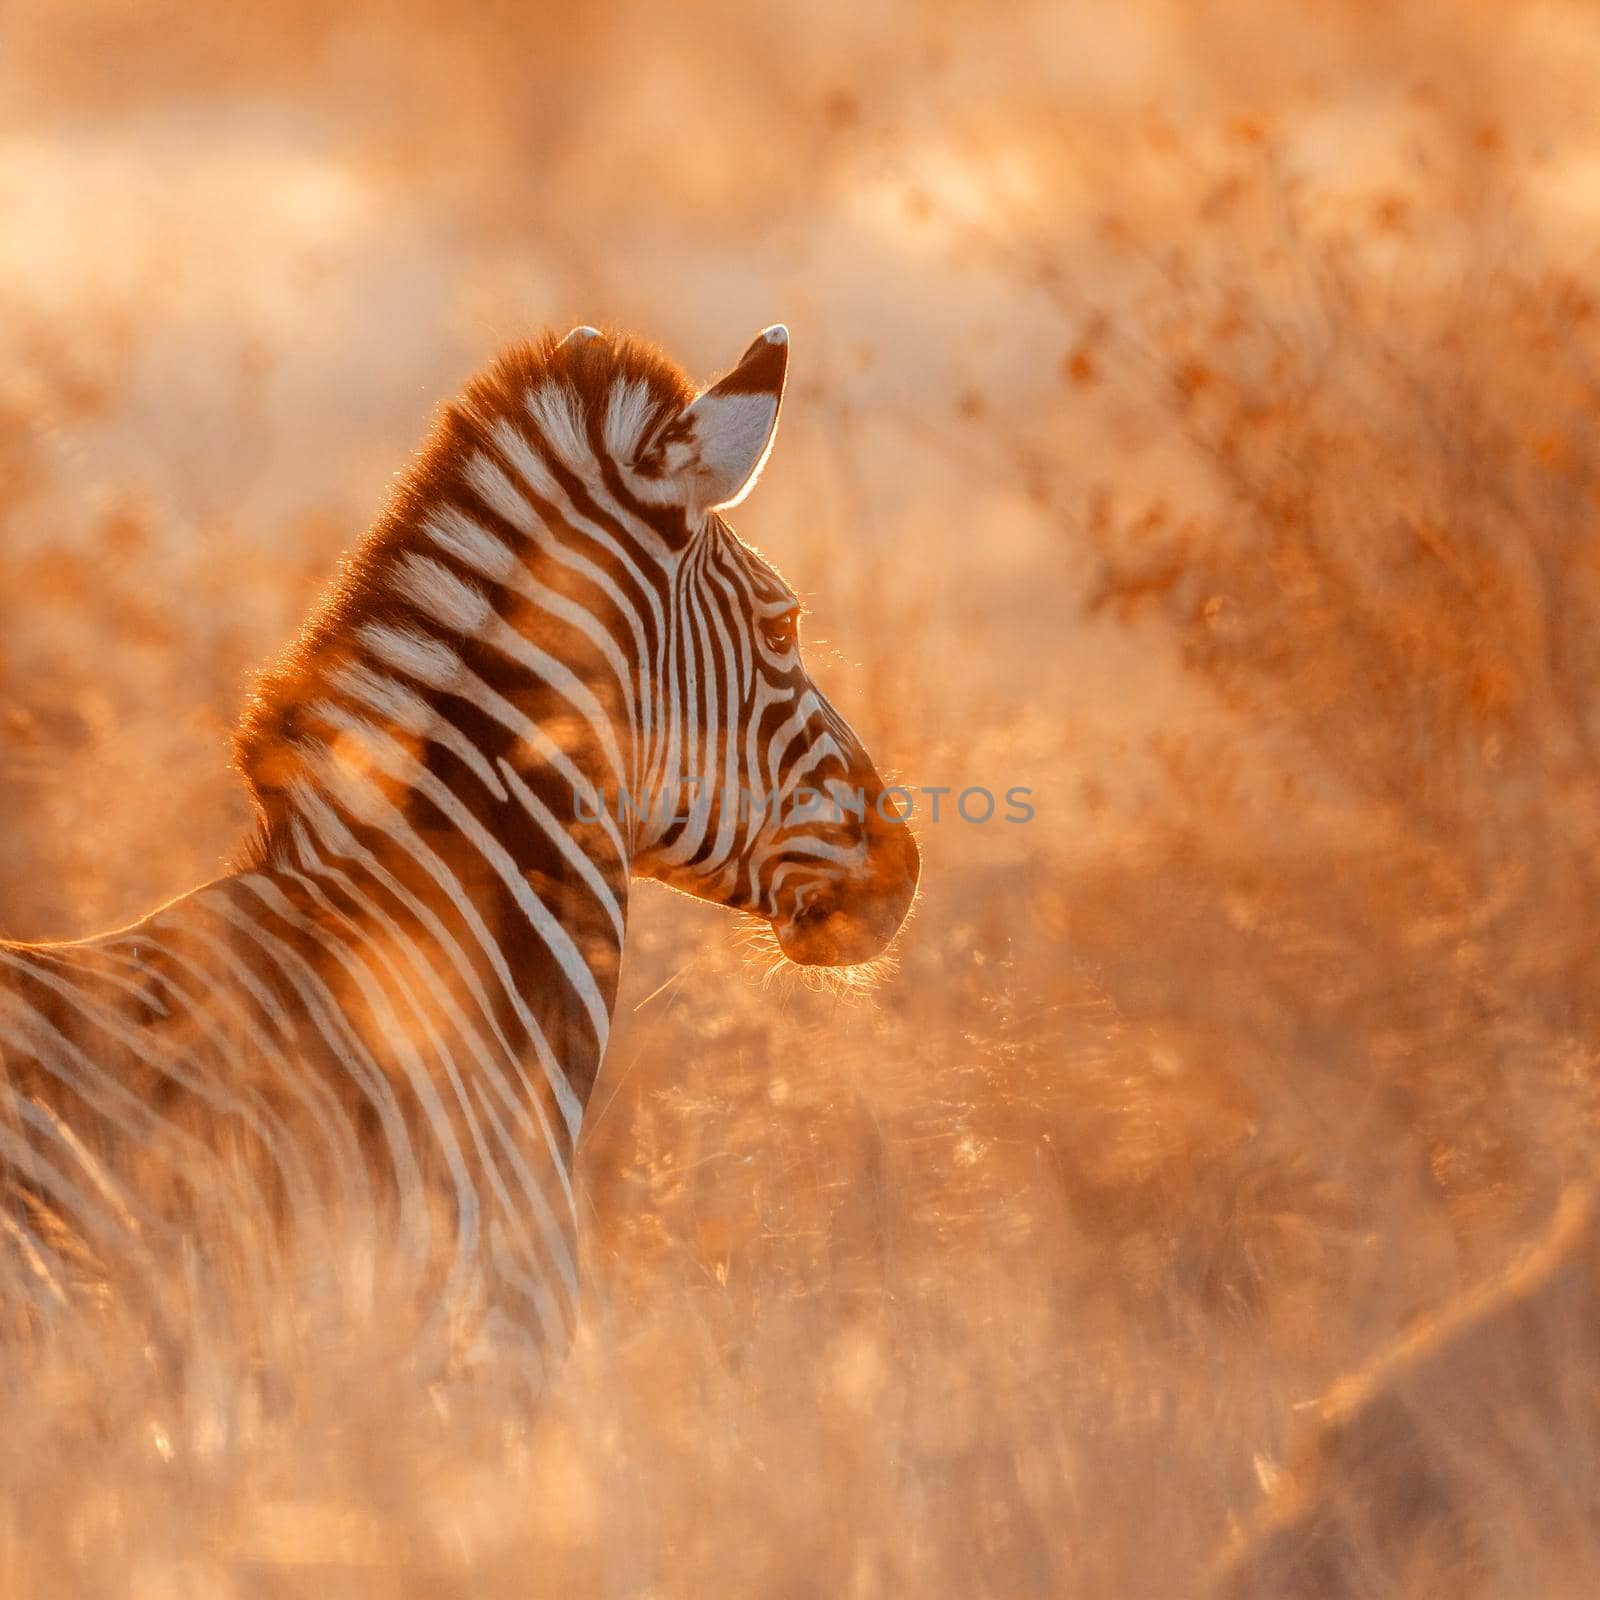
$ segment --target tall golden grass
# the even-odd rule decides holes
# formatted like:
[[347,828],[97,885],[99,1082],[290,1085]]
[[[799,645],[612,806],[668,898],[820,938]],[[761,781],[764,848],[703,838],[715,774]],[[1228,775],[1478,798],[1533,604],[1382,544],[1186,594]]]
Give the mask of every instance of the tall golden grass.
[[[815,993],[751,953],[722,913],[641,888],[633,911],[622,1007],[582,1149],[587,1317],[573,1360],[537,1417],[491,1386],[421,1381],[383,1327],[269,1323],[249,1352],[204,1317],[176,1368],[106,1313],[56,1349],[1,1367],[0,1590],[17,1595],[1194,1596],[1282,1473],[1327,1386],[1514,1257],[1594,1160],[1597,611],[1592,81],[1600,40],[1578,5],[1106,6],[1090,21],[1042,5],[656,9],[393,6],[142,9],[23,3],[6,57],[0,184],[16,220],[0,250],[10,314],[0,331],[0,934],[47,938],[113,924],[217,871],[248,821],[225,751],[251,672],[287,639],[442,400],[503,340],[539,324],[616,319],[708,374],[777,316],[794,329],[794,380],[773,464],[736,523],[808,596],[808,655],[875,755],[909,784],[1031,788],[1031,823],[920,821],[926,888],[893,970],[864,994]],[[1482,1520],[1515,1550],[1543,1539],[1497,1455],[1484,1470]],[[1566,1439],[1549,1447],[1576,1504],[1595,1504],[1595,1458]],[[1450,1592],[1522,1593],[1492,1562]],[[1568,1540],[1566,1571],[1593,1578],[1594,1548]]]

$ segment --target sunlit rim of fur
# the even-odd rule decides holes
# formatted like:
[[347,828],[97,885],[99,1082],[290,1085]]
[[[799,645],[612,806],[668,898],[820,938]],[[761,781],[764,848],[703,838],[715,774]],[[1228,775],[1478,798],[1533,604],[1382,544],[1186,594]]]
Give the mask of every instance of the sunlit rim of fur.
[[798,987],[856,1004],[871,1004],[875,990],[899,970],[899,960],[892,950],[868,961],[845,966],[824,966],[795,963],[783,952],[773,925],[761,917],[747,916],[739,921],[733,943],[744,957],[746,970],[755,974],[761,987],[785,994]]

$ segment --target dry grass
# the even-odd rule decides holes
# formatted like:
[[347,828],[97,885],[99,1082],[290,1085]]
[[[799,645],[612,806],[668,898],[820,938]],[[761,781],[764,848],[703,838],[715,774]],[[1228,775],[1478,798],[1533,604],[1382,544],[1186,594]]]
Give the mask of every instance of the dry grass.
[[[709,372],[779,315],[794,328],[796,379],[772,470],[737,522],[807,595],[810,659],[873,750],[908,783],[1031,787],[1031,824],[922,823],[926,892],[894,967],[861,993],[815,992],[769,965],[720,912],[640,890],[617,1031],[585,1137],[587,1326],[560,1386],[536,1420],[509,1393],[419,1382],[387,1331],[285,1320],[248,1353],[203,1323],[176,1371],[104,1325],[4,1377],[8,1448],[0,1457],[0,1591],[21,1595],[1194,1596],[1281,1472],[1325,1388],[1515,1255],[1594,1160],[1597,1000],[1588,933],[1596,885],[1597,321],[1590,300],[1595,36],[1583,7],[1458,6],[1112,7],[1082,37],[1051,7],[893,6],[882,25],[843,5],[786,16],[709,3],[697,24],[619,4],[560,18],[496,5],[471,27],[424,0],[389,7],[261,7],[226,29],[183,7],[135,34],[112,7],[24,5],[0,175],[16,217],[0,256],[13,314],[0,330],[0,933],[59,936],[123,920],[217,869],[246,821],[224,752],[250,671],[286,638],[444,394],[527,324],[617,319]],[[1541,1457],[1539,1433],[1483,1468],[1481,1517],[1502,1550],[1547,1538],[1494,1476]],[[1573,1504],[1594,1504],[1595,1453],[1550,1438]],[[1515,1572],[1480,1563],[1449,1593],[1521,1594]],[[1397,1594],[1443,1594],[1416,1563],[1381,1572]],[[1593,1543],[1575,1540],[1565,1569],[1593,1589]]]

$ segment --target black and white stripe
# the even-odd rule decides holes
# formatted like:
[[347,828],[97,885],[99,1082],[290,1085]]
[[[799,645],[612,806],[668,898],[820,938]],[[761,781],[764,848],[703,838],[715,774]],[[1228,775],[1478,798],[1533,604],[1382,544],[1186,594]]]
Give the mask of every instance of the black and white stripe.
[[[664,358],[634,341],[582,331],[511,352],[449,409],[423,459],[296,645],[265,678],[239,741],[240,763],[261,807],[258,836],[238,870],[117,933],[52,947],[0,943],[0,1253],[11,1320],[38,1322],[111,1285],[162,1315],[164,1271],[244,1259],[270,1236],[290,1262],[316,1262],[350,1296],[416,1307],[452,1347],[509,1329],[553,1359],[574,1325],[579,1287],[572,1165],[584,1107],[605,1052],[626,927],[629,879],[643,874],[768,919],[795,959],[839,963],[869,958],[891,938],[914,894],[918,858],[906,830],[879,814],[880,783],[853,733],[811,684],[798,655],[796,596],[718,514],[746,493],[771,449],[786,373],[787,334],[770,328],[721,383],[698,395]],[[798,819],[784,802],[805,787],[845,802],[828,813]]]

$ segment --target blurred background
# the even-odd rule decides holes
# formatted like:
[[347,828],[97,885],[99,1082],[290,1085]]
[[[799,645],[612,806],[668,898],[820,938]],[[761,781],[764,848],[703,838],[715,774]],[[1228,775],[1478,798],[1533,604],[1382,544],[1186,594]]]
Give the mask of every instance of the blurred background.
[[[864,997],[818,993],[749,959],[731,918],[642,886],[635,900],[620,1020],[583,1149],[588,1325],[538,1423],[481,1392],[416,1391],[374,1351],[303,1352],[267,1407],[243,1404],[238,1352],[203,1346],[180,1385],[114,1337],[45,1375],[5,1376],[0,1586],[13,1595],[1189,1596],[1280,1475],[1316,1396],[1462,1288],[1492,1278],[1594,1158],[1599,1007],[1591,931],[1600,870],[1600,475],[1596,241],[1600,220],[1600,10],[1557,0],[1153,0],[642,5],[350,0],[345,5],[9,0],[0,33],[0,935],[64,938],[116,925],[222,869],[249,821],[228,741],[253,675],[288,641],[448,399],[504,342],[552,324],[613,323],[647,335],[703,380],[776,319],[792,329],[792,380],[774,460],[735,524],[806,595],[812,668],[885,768],[910,784],[1032,789],[1031,822],[921,822],[925,890],[893,975]],[[1488,1553],[1450,1593],[1536,1594],[1558,1541],[1573,1594],[1595,1592],[1596,1450],[1534,1437],[1479,1485]],[[1578,1510],[1552,1537],[1554,1483]],[[1397,1572],[1387,1593],[1443,1593]]]

